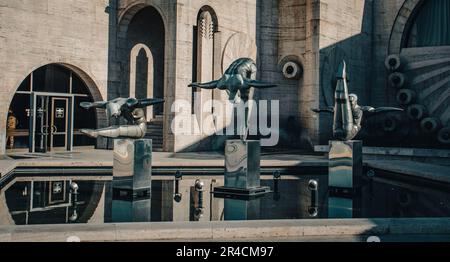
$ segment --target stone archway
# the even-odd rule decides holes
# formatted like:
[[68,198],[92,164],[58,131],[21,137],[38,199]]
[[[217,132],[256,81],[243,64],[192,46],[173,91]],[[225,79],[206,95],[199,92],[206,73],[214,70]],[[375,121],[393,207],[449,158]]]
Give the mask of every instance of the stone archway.
[[[69,150],[74,146],[74,140],[75,135],[72,131],[76,129],[85,128],[79,126],[74,121],[75,117],[79,115],[77,112],[81,110],[77,105],[81,102],[88,101],[103,101],[102,95],[95,81],[85,72],[77,66],[63,62],[51,63],[42,66],[34,67],[17,85],[7,104],[8,110],[20,116],[15,115],[17,122],[22,124],[19,131],[15,129],[11,132],[14,138],[23,137],[28,137],[27,147],[31,150],[33,141],[34,128],[32,128],[31,121],[34,112],[32,98],[37,96],[42,97],[55,97],[50,101],[60,101],[65,100],[65,112],[66,122],[66,141],[68,141],[65,147]],[[99,128],[106,127],[108,121],[104,110],[96,110],[95,115],[89,116],[89,128]],[[104,141],[100,139],[96,141],[89,142],[90,146],[94,144],[98,147],[102,148],[106,147]],[[66,76],[65,80],[60,79],[62,75]],[[67,126],[71,126],[70,131],[67,130]],[[85,119],[79,118],[82,123]],[[25,142],[22,142],[22,146],[25,146]],[[59,108],[56,105],[52,108]],[[81,137],[81,133],[76,134]]]
[[[130,88],[129,97],[135,97],[139,98],[136,93],[138,88],[137,84],[138,74],[137,68],[138,58],[143,51],[147,60],[147,67],[145,79],[146,81],[145,86],[146,84],[146,98],[152,98],[153,94],[154,68],[153,69],[154,63],[154,59],[150,49],[147,45],[140,43],[136,45],[131,49],[130,58]],[[147,119],[148,121],[154,117],[153,112],[153,108],[148,106],[147,111]]]
[[[108,99],[102,96],[99,87],[92,78],[88,74],[78,67],[67,63],[59,63],[63,66],[71,70],[77,74],[87,86],[92,97],[94,101],[104,101]],[[109,123],[109,120],[105,111],[106,110],[101,110],[97,109],[95,113],[96,121],[96,129],[108,127]],[[96,147],[100,149],[107,149],[107,139],[99,138],[97,140]]]
[[389,42],[388,53],[389,55],[394,54],[400,54],[404,42],[407,34],[404,33],[409,29],[409,25],[416,12],[420,9],[420,5],[423,4],[424,0],[405,0],[404,4],[402,5],[394,22]]
[[[415,141],[426,141],[421,146],[435,145],[444,147],[450,144],[449,134],[450,120],[450,108],[447,106],[450,100],[450,95],[448,92],[448,87],[450,83],[450,46],[446,45],[436,46],[432,45],[416,46],[412,47],[408,45],[409,36],[415,22],[416,18],[429,2],[425,0],[405,0],[396,17],[391,33],[388,49],[389,56],[386,59],[386,67],[390,74],[388,77],[388,84],[396,94],[397,103],[405,109],[406,114],[411,122],[416,126],[415,131],[421,139],[415,139]],[[443,8],[441,12],[445,12]]]
[[[167,91],[167,54],[172,51],[167,50],[168,42],[167,19],[163,14],[160,8],[152,4],[152,1],[139,1],[139,3],[133,5],[123,11],[119,14],[119,18],[116,49],[117,49],[115,61],[120,66],[120,70],[117,69],[115,78],[120,80],[108,91],[110,98],[119,96],[123,97],[128,96],[135,96],[140,99],[145,96],[149,98],[163,98],[167,99],[166,94],[171,92]],[[164,129],[171,125],[165,125],[164,120],[163,121],[168,102],[166,105],[158,105],[148,108],[147,114],[148,126],[148,130],[147,137],[154,139],[154,149],[159,150],[164,147],[163,143]]]
[[[161,11],[158,7],[144,3],[140,3],[130,7],[121,14],[118,27],[117,38],[117,62],[122,65],[122,75],[118,77],[121,81],[120,87],[115,87],[116,95],[123,96],[136,94],[136,75],[134,74],[137,70],[135,60],[141,51],[144,50],[146,56],[149,60],[148,67],[148,83],[147,87],[155,90],[145,92],[149,95],[150,94],[156,98],[164,98],[166,92],[165,88],[166,84],[166,49],[167,43],[166,20]],[[139,26],[145,20],[151,27]],[[162,108],[155,111],[163,111]]]

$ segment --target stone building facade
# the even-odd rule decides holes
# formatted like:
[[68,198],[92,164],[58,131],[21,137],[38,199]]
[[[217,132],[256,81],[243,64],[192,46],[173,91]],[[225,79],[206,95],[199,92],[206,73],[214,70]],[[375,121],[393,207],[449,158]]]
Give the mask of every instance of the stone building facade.
[[[224,101],[228,98],[224,92],[192,89],[186,86],[193,81],[209,81],[219,78],[230,63],[240,57],[250,57],[256,59],[259,69],[259,79],[279,84],[277,88],[257,92],[256,98],[266,100],[280,100],[280,147],[310,148],[314,145],[326,143],[331,135],[331,116],[315,114],[309,109],[330,106],[333,102],[333,77],[338,64],[345,58],[348,65],[351,92],[359,94],[361,104],[403,106],[411,117],[393,115],[379,119],[373,126],[378,136],[368,135],[375,141],[388,141],[399,136],[404,138],[403,130],[409,129],[408,136],[425,138],[427,147],[449,147],[449,86],[446,68],[450,63],[450,46],[428,47],[410,47],[406,44],[411,27],[427,0],[231,0],[227,1],[209,0],[0,0],[0,123],[0,154],[5,154],[6,150],[8,112],[11,107],[20,88],[30,82],[31,90],[22,91],[21,95],[33,96],[33,72],[43,66],[57,65],[82,81],[87,91],[64,95],[74,108],[70,113],[76,112],[78,98],[100,100],[129,96],[144,97],[162,97],[166,99],[166,105],[148,110],[147,115],[152,130],[161,132],[161,149],[169,152],[209,150],[220,147],[223,139],[217,136],[201,135],[177,135],[172,132],[171,126],[176,116],[173,106],[176,100],[187,100],[190,105],[189,111],[198,122],[211,116],[203,103],[211,98]],[[14,110],[29,109],[33,118],[33,107],[42,96],[50,97],[50,101],[59,95],[44,88],[32,104],[16,106]],[[66,137],[75,135],[82,120],[68,116],[66,126],[73,132],[66,132]],[[102,127],[114,122],[98,111],[92,125]],[[54,72],[47,67],[45,81],[60,83]],[[30,133],[38,133],[35,120],[27,127],[19,127]],[[97,141],[97,147],[108,147],[107,141]],[[68,139],[65,144],[73,145],[75,139]],[[44,125],[43,131],[48,131],[49,124]],[[28,139],[28,147],[36,142]]]

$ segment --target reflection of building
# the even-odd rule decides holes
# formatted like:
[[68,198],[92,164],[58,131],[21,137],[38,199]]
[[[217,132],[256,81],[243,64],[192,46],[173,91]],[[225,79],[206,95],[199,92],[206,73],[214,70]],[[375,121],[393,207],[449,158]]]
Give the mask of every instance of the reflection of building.
[[[38,179],[25,177],[16,179],[4,187],[0,189],[0,200],[2,207],[0,214],[0,224],[14,224],[18,225],[39,224],[89,223],[103,223],[104,215],[104,205],[105,181],[81,181],[73,182],[68,178],[55,179],[47,178]],[[10,218],[8,222],[6,218]]]
[[59,147],[70,151],[75,146],[94,144],[94,142],[81,135],[78,129],[95,127],[96,119],[95,114],[87,114],[78,106],[81,102],[90,101],[94,99],[87,86],[75,72],[62,66],[56,65],[47,65],[33,71],[20,85],[14,96],[10,106],[20,119],[18,123],[23,123],[18,130],[13,131],[21,145],[29,148],[31,152],[47,152]]
[[[79,112],[78,103],[83,100],[102,100],[123,96],[166,98],[167,102],[164,106],[149,108],[147,116],[155,145],[168,151],[211,149],[211,139],[205,135],[178,136],[171,133],[171,122],[175,115],[170,109],[176,99],[184,99],[191,104],[190,110],[200,123],[213,113],[203,103],[212,98],[223,100],[225,95],[219,91],[197,90],[186,87],[192,81],[206,81],[217,78],[234,59],[244,56],[257,58],[262,80],[279,83],[278,88],[257,94],[260,99],[279,99],[281,106],[281,146],[307,147],[327,140],[331,135],[330,119],[325,115],[317,117],[309,109],[331,104],[334,71],[340,61],[346,58],[350,74],[350,89],[360,95],[362,104],[383,105],[403,105],[410,114],[410,118],[403,119],[404,115],[382,118],[376,129],[384,131],[374,135],[392,137],[402,129],[400,137],[414,141],[411,137],[421,137],[425,146],[441,146],[449,143],[449,89],[450,43],[448,14],[450,7],[447,0],[303,0],[245,0],[232,2],[215,0],[97,0],[87,3],[78,0],[58,1],[19,1],[1,0],[0,59],[0,155],[6,148],[6,118],[9,107],[13,108],[21,124],[16,131],[17,145],[37,151],[83,145],[92,145],[96,142],[78,136],[77,129],[84,127],[105,126],[108,121],[102,112],[94,113]],[[106,147],[105,141],[97,141],[98,147]],[[396,55],[384,65],[388,55]]]

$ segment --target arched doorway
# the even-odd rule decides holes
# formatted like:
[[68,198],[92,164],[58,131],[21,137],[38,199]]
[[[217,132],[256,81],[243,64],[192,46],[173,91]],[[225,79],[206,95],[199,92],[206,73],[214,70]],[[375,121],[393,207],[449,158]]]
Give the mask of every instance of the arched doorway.
[[[119,23],[117,47],[117,61],[123,70],[119,70],[117,78],[120,80],[116,86],[109,89],[109,97],[120,97],[153,98],[165,98],[165,84],[166,80],[165,75],[166,66],[165,55],[167,38],[166,40],[165,21],[161,12],[155,7],[145,4],[137,4],[127,9],[123,14]],[[163,149],[164,123],[164,105],[162,104],[147,108],[147,131],[146,138],[153,139],[153,149],[156,151]]]
[[[214,80],[214,68],[216,64],[214,51],[217,44],[215,37],[218,30],[218,19],[214,9],[209,6],[203,6],[200,10],[197,16],[197,22],[193,29],[193,54],[192,77],[192,82],[208,82]],[[193,87],[191,94],[191,113],[197,115],[199,122],[201,122],[201,117],[203,110],[202,106],[205,101],[214,100],[214,91],[210,90],[203,90]]]
[[[154,90],[154,69],[153,62],[154,64],[153,56],[150,49],[144,44],[136,44],[132,49],[130,53],[131,58],[130,61],[130,97],[143,98],[151,98],[155,96],[153,94]],[[149,120],[155,117],[155,115],[152,107],[147,107],[147,119]]]
[[88,114],[78,105],[82,102],[94,102],[94,97],[86,83],[80,75],[69,67],[57,64],[49,64],[35,70],[25,78],[18,88],[9,107],[7,130],[7,149],[22,149],[27,148],[30,152],[71,151],[74,146],[93,146],[97,142],[81,134],[79,130],[83,128],[97,128],[97,116],[93,114]]
[[[165,55],[165,28],[163,20],[158,11],[153,6],[147,6],[138,11],[129,22],[128,28],[126,34],[126,56],[124,60],[129,62],[129,75],[124,77],[129,80],[129,90],[128,95],[138,98],[164,98],[164,69],[165,65],[164,61]],[[164,105],[158,105],[148,111],[147,119],[150,120],[163,115]]]

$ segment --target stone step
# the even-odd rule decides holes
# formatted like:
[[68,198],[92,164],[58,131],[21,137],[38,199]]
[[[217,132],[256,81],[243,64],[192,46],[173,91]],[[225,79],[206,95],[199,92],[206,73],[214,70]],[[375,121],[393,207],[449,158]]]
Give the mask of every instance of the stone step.
[[164,140],[162,138],[158,138],[146,136],[145,138],[148,139],[152,139],[154,143],[163,143]]
[[150,130],[158,130],[162,132],[163,130],[163,128],[161,127],[151,126],[147,126],[147,129]]
[[146,135],[150,135],[148,136],[152,135],[159,136],[163,136],[163,132],[157,131],[156,132],[151,130],[147,130]]
[[154,145],[155,144],[162,144],[163,143],[163,139],[161,139],[150,137],[144,137],[147,139],[152,139]]
[[158,152],[162,152],[163,144],[163,116],[156,116],[156,117],[150,120],[147,124],[147,129],[146,136],[144,136],[148,139],[152,139],[153,141],[153,151]]
[[147,126],[147,130],[161,131],[162,133],[163,129],[162,127],[152,126]]
[[156,121],[152,120],[152,121],[146,123],[149,125],[155,125],[162,126],[163,125],[163,121]]
[[163,137],[163,133],[156,133],[148,132],[147,131],[146,136],[151,137],[156,137],[161,138]]
[[146,134],[148,135],[152,135],[161,136],[163,135],[163,132],[161,131],[147,130]]

